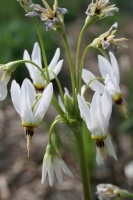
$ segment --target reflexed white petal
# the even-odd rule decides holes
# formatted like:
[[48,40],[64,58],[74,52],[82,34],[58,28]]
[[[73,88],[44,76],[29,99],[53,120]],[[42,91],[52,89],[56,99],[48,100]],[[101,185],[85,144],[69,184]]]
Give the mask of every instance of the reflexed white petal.
[[36,96],[36,92],[34,87],[30,80],[26,78],[26,80],[25,78],[22,84],[21,89],[22,97],[23,95],[25,99],[29,98],[30,106],[32,107],[33,104],[35,100]]
[[21,112],[22,124],[25,125],[33,125],[34,123],[34,121],[32,111],[32,105],[35,99],[35,90],[33,86],[29,80],[27,79],[25,79],[22,84],[21,89]]
[[96,146],[96,161],[98,165],[99,165],[103,164],[103,160],[101,156],[98,148]]
[[11,86],[11,91],[10,89],[12,102],[18,114],[21,115],[21,99],[22,101],[21,97],[20,86],[15,82],[17,81],[13,80]]
[[113,53],[111,52],[109,52],[110,57],[113,70],[116,78],[117,84],[121,83],[120,82],[120,74],[119,70],[118,63]]
[[89,130],[91,125],[90,118],[90,111],[86,102],[83,96],[78,95],[77,97],[78,99],[78,104],[80,112],[81,117],[86,123]]
[[43,92],[42,97],[38,104],[37,103],[33,111],[33,112],[35,123],[35,124],[39,124],[44,116],[51,102],[53,91],[53,87],[52,83],[49,83],[49,84]]
[[58,101],[60,106],[64,113],[65,111],[66,113],[66,110],[62,100],[60,96],[58,96]]
[[104,141],[106,145],[108,154],[114,158],[116,161],[117,159],[117,157],[115,152],[114,149],[110,136],[108,135],[106,139]]
[[[35,72],[35,67],[33,65],[29,63],[25,63],[26,66],[29,72],[31,78],[34,79],[35,74],[34,70]],[[29,60],[30,62],[31,59],[29,54],[27,50],[24,51],[23,59],[25,60]]]
[[100,100],[101,98],[100,93],[99,95],[96,91],[95,93],[92,100],[90,108],[90,110],[91,124],[90,131],[91,131],[93,135],[101,134],[102,135],[104,127],[103,123],[104,123],[103,115],[101,111],[101,104]]
[[63,160],[61,160],[61,166],[64,173],[71,177],[73,177],[73,174],[72,173],[67,166]]
[[110,95],[109,92],[105,91],[102,96],[101,98],[102,112],[106,120],[107,126],[108,124],[108,123],[112,110],[112,100]]
[[96,96],[97,110],[97,115],[100,125],[102,132],[100,132],[104,134],[105,130],[106,123],[105,118],[102,111],[102,103],[101,105],[102,96],[97,92],[96,91]]
[[0,82],[0,101],[4,100],[6,98],[8,90],[7,92],[7,85],[9,81],[10,77],[7,77],[5,80],[1,81]]
[[104,89],[104,85],[97,80],[93,80],[95,78],[96,78],[93,73],[92,73],[89,71],[85,69],[82,70],[82,76],[83,80],[87,85],[92,79],[93,81],[89,84],[89,86],[91,89],[100,93],[103,93]]
[[46,165],[48,173],[49,180],[50,186],[53,186],[54,182],[54,167],[51,159],[50,156],[47,160]]
[[36,42],[34,45],[31,57],[33,62],[34,62],[39,65],[39,67],[43,68],[42,67],[41,58],[41,52],[39,44]]
[[57,48],[53,58],[48,67],[53,70],[57,64],[58,61],[60,56],[60,48]]
[[58,75],[62,68],[63,62],[63,60],[60,60],[54,68],[53,70],[54,74],[52,72],[49,72],[50,81],[51,80],[55,78],[54,73],[56,75]]
[[112,67],[108,60],[102,56],[99,55],[98,57],[99,69],[101,74],[104,79],[105,79],[107,74],[111,77],[112,81],[114,79],[114,75]]
[[120,92],[121,92],[119,86],[120,85],[115,85],[113,81],[110,79],[109,75],[107,75],[105,79],[105,89],[109,91],[111,94],[111,91]]
[[47,170],[45,161],[43,161],[42,170],[42,174],[41,183],[43,184],[45,182],[47,174]]
[[70,94],[68,89],[65,87],[64,88],[65,94],[66,94],[71,98],[72,98]]
[[61,168],[60,163],[60,159],[56,157],[54,159],[54,168],[56,176],[57,179],[60,185],[63,186],[63,181]]
[[81,95],[84,96],[85,88],[86,90],[86,85],[83,85],[81,88]]

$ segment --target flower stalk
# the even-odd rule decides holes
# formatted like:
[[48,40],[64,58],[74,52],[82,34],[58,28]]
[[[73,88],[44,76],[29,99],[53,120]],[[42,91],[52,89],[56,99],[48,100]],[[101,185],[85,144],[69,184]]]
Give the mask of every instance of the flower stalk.
[[75,123],[71,126],[73,128],[71,128],[74,134],[76,140],[77,148],[79,156],[80,163],[80,167],[82,182],[84,198],[84,200],[92,200],[91,190],[90,183],[89,173],[87,163],[86,155],[84,147],[83,133],[84,134],[82,130],[82,123],[77,122]]

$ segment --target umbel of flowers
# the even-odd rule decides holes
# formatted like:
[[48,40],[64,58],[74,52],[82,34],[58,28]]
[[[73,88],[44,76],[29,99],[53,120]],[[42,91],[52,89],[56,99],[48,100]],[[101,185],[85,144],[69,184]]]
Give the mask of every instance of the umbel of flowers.
[[[50,186],[53,186],[54,182],[55,175],[60,185],[63,185],[62,171],[71,177],[73,176],[61,156],[61,151],[62,143],[56,127],[58,123],[65,123],[73,133],[77,146],[79,156],[84,198],[86,200],[91,200],[91,196],[90,183],[88,173],[88,169],[86,161],[86,155],[84,147],[83,132],[82,126],[85,122],[92,138],[95,142],[96,150],[96,161],[98,165],[102,165],[108,154],[117,160],[117,158],[113,144],[113,139],[108,129],[113,103],[114,102],[122,108],[122,112],[127,113],[122,100],[122,93],[120,87],[120,75],[117,60],[114,54],[118,49],[120,47],[126,47],[118,42],[126,40],[126,38],[115,38],[115,34],[118,28],[118,22],[114,23],[109,30],[103,33],[88,44],[86,44],[86,47],[80,57],[80,49],[82,38],[86,29],[99,20],[113,15],[119,9],[114,5],[108,6],[109,2],[108,0],[100,0],[92,1],[89,5],[86,12],[87,16],[77,42],[76,57],[75,63],[72,59],[70,50],[65,31],[64,15],[68,12],[66,8],[59,8],[57,0],[55,0],[52,9],[46,0],[42,0],[42,4],[35,4],[30,0],[17,0],[26,12],[26,16],[34,18],[35,25],[39,39],[39,43],[35,42],[31,56],[26,49],[24,50],[23,59],[0,65],[0,100],[4,100],[7,95],[7,85],[13,72],[20,64],[27,67],[31,80],[25,78],[21,86],[14,80],[12,81],[10,91],[13,104],[17,112],[20,116],[27,140],[28,158],[31,147],[31,141],[35,131],[43,119],[46,112],[51,102],[57,111],[58,115],[54,120],[49,130],[48,138],[48,142],[44,156],[42,170],[42,183],[44,183],[48,174]],[[46,55],[45,42],[42,38],[42,34],[39,26],[38,19],[42,21],[42,26],[45,25],[47,31],[52,30],[57,31],[63,39],[67,55],[71,80],[71,89],[69,92],[67,88],[63,88],[58,78],[58,75],[63,66],[63,59],[60,60],[60,50],[59,46],[55,51],[55,53],[50,63],[48,64]],[[101,75],[101,77],[97,77],[85,67],[84,61],[86,54],[91,47],[99,50],[98,60],[98,64]],[[89,87],[95,92],[92,98],[91,102],[89,102],[85,95],[88,90]],[[59,90],[59,94],[58,96],[54,94],[52,79],[56,80]]]

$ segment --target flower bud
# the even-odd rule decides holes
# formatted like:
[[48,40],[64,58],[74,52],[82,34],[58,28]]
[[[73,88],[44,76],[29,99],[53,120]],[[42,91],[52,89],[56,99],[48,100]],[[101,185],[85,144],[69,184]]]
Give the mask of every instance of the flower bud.
[[70,97],[66,92],[64,95],[64,104],[67,111],[70,115],[73,115],[74,111],[74,106],[72,97]]

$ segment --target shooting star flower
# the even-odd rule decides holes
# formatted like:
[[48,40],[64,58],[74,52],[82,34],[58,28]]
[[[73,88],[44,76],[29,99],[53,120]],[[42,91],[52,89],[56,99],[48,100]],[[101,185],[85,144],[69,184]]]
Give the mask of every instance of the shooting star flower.
[[78,95],[78,102],[81,118],[85,121],[88,128],[90,130],[92,139],[95,140],[97,149],[96,162],[97,160],[98,165],[102,164],[107,154],[108,154],[114,158],[116,161],[117,159],[111,140],[107,129],[108,129],[110,114],[111,116],[112,106],[112,101],[110,96],[108,92],[106,91],[105,90],[101,97],[101,95],[99,93],[95,92],[91,103],[89,108],[83,96]]
[[20,116],[22,121],[22,125],[24,128],[27,140],[27,144],[28,156],[29,158],[29,153],[31,145],[31,140],[34,133],[34,128],[38,127],[38,126],[42,120],[51,102],[53,92],[53,88],[52,83],[49,84],[40,96],[36,99],[36,92],[34,87],[31,82],[27,79],[24,79],[21,88],[15,80],[12,81],[11,88],[11,96],[13,104],[17,112]]
[[[46,81],[41,73],[38,68],[29,63],[25,63],[30,75],[31,79],[32,79],[33,83],[37,90],[41,90],[41,91],[46,87],[47,83],[47,81]],[[63,64],[63,60],[59,60],[60,54],[60,50],[58,47],[55,53],[53,58],[48,67],[49,79],[51,80],[55,78],[54,74],[55,75],[57,76],[61,70]],[[35,63],[42,69],[41,51],[40,48],[39,44],[36,42],[34,45],[33,50],[31,56],[31,58],[27,50],[24,51],[24,54],[23,59],[25,60],[29,60]],[[44,73],[46,77],[46,72],[44,72]]]
[[45,182],[47,174],[48,173],[49,180],[50,186],[53,186],[54,182],[54,174],[55,174],[58,181],[61,186],[63,186],[63,181],[62,174],[61,170],[63,170],[64,173],[71,177],[73,177],[72,172],[70,171],[65,163],[60,156],[59,157],[55,150],[53,146],[49,145],[48,144],[45,155],[44,156],[42,170],[42,185]]

